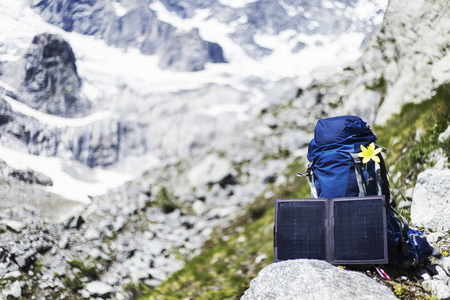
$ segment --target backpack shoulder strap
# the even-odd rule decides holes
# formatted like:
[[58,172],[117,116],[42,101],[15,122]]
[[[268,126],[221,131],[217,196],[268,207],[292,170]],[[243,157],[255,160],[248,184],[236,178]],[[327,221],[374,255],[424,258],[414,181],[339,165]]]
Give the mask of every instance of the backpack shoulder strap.
[[382,195],[385,195],[387,201],[385,202],[387,203],[393,207],[396,207],[395,201],[394,203],[390,190],[389,183],[387,176],[387,171],[383,157],[379,152],[378,156],[380,160],[379,167],[379,175],[378,172],[376,173],[377,179],[377,183],[380,187],[381,185],[381,191]]

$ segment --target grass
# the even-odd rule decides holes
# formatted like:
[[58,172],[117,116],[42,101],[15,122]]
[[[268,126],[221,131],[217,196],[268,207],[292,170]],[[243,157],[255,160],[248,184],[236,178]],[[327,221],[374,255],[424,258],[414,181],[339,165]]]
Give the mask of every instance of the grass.
[[98,271],[96,270],[95,266],[87,265],[85,265],[82,261],[74,259],[68,262],[71,267],[76,268],[80,270],[80,277],[88,277],[94,279],[98,279],[99,277]]
[[[375,126],[374,129],[378,137],[378,144],[387,148],[386,159],[386,164],[390,171],[392,177],[396,179],[395,182],[402,192],[414,186],[416,182],[418,174],[428,168],[433,166],[437,162],[432,158],[435,153],[443,153],[450,161],[450,139],[441,142],[437,139],[441,133],[446,130],[450,123],[450,84],[444,84],[437,89],[436,93],[433,97],[418,104],[410,103],[403,106],[400,113],[392,116],[384,126]],[[394,196],[399,200],[399,192],[392,188]]]
[[384,77],[384,74],[382,73],[379,78],[375,79],[375,80],[372,85],[366,85],[366,89],[372,90],[373,91],[378,92],[381,94],[381,98],[380,105],[383,103],[386,95],[387,89],[387,83]]
[[175,196],[172,195],[165,186],[162,186],[156,198],[156,204],[160,206],[164,212],[165,213],[170,213],[172,212],[179,207],[175,200]]

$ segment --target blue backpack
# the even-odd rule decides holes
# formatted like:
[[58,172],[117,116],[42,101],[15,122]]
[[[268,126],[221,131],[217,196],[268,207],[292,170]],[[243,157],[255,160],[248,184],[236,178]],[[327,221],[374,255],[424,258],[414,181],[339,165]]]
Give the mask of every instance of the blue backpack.
[[364,163],[358,155],[361,151],[361,145],[367,147],[377,139],[375,133],[368,124],[356,116],[341,116],[330,118],[322,119],[317,122],[314,133],[314,138],[309,145],[307,157],[310,163],[306,174],[297,173],[298,176],[308,176],[310,184],[312,198],[358,197],[370,195],[384,195],[387,203],[386,210],[388,248],[389,262],[409,266],[427,259],[432,255],[439,258],[444,257],[427,242],[426,238],[419,232],[410,228],[406,220],[395,211],[395,203],[392,199],[388,182],[386,169],[382,155],[378,153],[379,163],[372,160]]

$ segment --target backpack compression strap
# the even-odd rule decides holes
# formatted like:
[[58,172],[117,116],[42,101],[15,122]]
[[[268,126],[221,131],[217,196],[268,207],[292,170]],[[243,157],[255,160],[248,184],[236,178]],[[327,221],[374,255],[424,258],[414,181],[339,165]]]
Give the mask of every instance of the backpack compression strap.
[[308,176],[309,180],[311,195],[312,198],[318,198],[317,190],[315,184],[312,168],[314,165],[316,161],[316,157],[308,166],[307,172],[306,173],[302,173],[298,172],[297,175],[299,177]]
[[358,197],[362,197],[367,195],[366,187],[363,181],[362,166],[361,168],[362,162],[359,156],[358,157],[358,153],[349,153],[351,156],[354,162],[355,166],[355,173],[359,190],[359,194]]

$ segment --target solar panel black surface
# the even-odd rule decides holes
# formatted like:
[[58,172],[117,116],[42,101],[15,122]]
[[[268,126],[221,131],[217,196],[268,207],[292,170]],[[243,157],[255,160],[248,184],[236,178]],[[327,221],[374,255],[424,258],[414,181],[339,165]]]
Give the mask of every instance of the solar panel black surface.
[[327,199],[302,199],[276,200],[275,207],[274,250],[274,261],[302,258],[318,259],[325,260],[337,264],[360,264],[387,263],[386,219],[385,215],[384,196],[371,196],[369,197],[335,198]]
[[277,242],[281,250],[278,257],[281,260],[294,259],[300,257],[307,258],[322,259],[326,259],[325,238],[325,202],[321,201],[312,201],[308,202],[283,202],[278,205],[278,229]]

